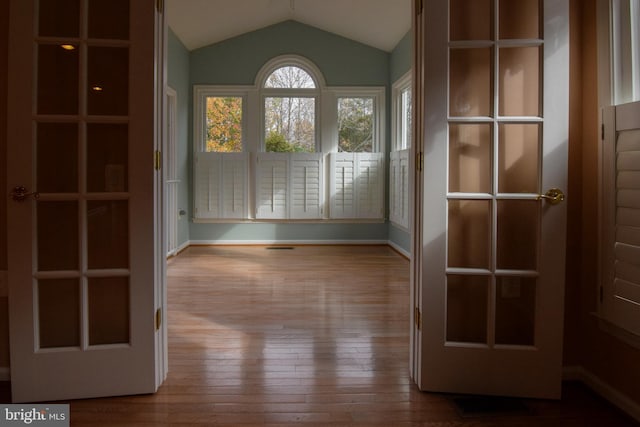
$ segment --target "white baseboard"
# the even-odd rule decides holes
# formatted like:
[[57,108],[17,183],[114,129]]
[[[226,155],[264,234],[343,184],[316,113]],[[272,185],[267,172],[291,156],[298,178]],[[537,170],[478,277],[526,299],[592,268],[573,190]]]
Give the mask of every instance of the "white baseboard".
[[563,367],[563,379],[568,380],[577,380],[582,382],[598,394],[604,398],[636,420],[640,422],[640,404],[616,389],[592,373],[580,366]]
[[8,367],[0,367],[0,381],[10,381],[10,368]]
[[390,243],[386,240],[192,240],[188,243],[195,246],[200,245],[204,246],[225,245],[385,245]]
[[392,248],[403,256],[408,259],[411,259],[411,253],[398,245],[391,241],[388,241],[387,244],[392,247]]

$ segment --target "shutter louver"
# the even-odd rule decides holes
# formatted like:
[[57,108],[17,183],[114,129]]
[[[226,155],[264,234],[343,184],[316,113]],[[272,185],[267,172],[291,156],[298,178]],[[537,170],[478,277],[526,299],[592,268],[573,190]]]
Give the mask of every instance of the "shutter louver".
[[640,129],[623,131],[619,133],[616,146],[616,167],[617,171],[616,186],[616,234],[614,254],[615,258],[614,277],[614,296],[636,304],[640,304]]
[[331,191],[331,207],[330,218],[355,219],[359,218],[382,219],[384,215],[383,210],[384,203],[383,172],[383,153],[332,153],[330,159],[331,179],[330,183]]
[[247,217],[246,201],[247,197],[247,153],[220,153],[208,152],[196,154],[195,192],[196,200],[196,212],[195,217],[201,219],[242,219]]
[[288,191],[289,169],[289,155],[285,153],[259,153],[257,157],[256,174],[256,195],[257,199],[256,212],[256,218],[261,219],[287,219],[288,215]]
[[224,218],[229,218],[237,219],[246,218],[247,208],[246,204],[247,194],[247,155],[243,153],[226,153],[221,155],[222,159],[222,178],[223,184],[222,189],[223,193],[222,202],[222,214]]
[[382,210],[383,204],[382,169],[382,155],[379,153],[356,153],[357,163],[357,175],[356,179],[357,185],[357,218],[382,218],[383,214]]
[[332,153],[330,162],[331,166],[331,209],[330,213],[332,218],[351,218],[355,217],[356,210],[355,197],[355,190],[356,158],[355,153]]
[[221,213],[220,204],[221,170],[220,166],[221,162],[221,158],[215,153],[198,153],[196,160],[195,188],[196,198],[196,210],[195,214],[196,218],[208,219],[213,218],[219,218]]
[[322,184],[323,180],[322,171],[323,157],[321,153],[308,154],[300,153],[291,153],[291,206],[290,217],[293,219],[317,219],[322,218],[322,209],[323,199]]
[[390,161],[390,220],[396,224],[402,227],[408,228],[409,222],[409,149],[399,151],[391,152]]
[[399,151],[394,151],[390,153],[389,172],[389,216],[391,221],[398,224],[401,217],[400,201],[401,197],[400,198],[399,175]]

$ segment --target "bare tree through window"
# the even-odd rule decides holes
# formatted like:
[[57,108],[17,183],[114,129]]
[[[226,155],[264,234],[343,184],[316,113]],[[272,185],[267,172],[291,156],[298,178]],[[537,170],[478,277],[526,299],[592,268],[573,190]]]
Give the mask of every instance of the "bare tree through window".
[[[265,145],[266,151],[277,152],[315,152],[316,148],[316,98],[314,94],[309,96],[275,96],[265,97]],[[274,71],[266,80],[265,88],[276,89],[315,89],[316,85],[312,77],[303,69],[293,66],[285,66]]]

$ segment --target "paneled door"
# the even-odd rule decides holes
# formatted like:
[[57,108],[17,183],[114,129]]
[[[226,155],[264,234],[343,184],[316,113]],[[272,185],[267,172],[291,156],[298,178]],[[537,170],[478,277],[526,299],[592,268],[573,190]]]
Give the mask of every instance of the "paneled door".
[[154,392],[157,388],[155,345],[159,337],[155,321],[156,279],[154,200],[155,89],[154,80],[155,1],[107,0],[13,0],[10,7],[8,153],[8,212],[10,341],[12,396],[15,402],[56,400]]
[[569,41],[568,36],[568,0],[425,0],[421,16],[424,48],[423,90],[424,111],[420,118],[424,126],[419,147],[424,156],[424,167],[417,175],[422,197],[418,197],[418,269],[414,270],[421,293],[416,300],[418,312],[416,319],[418,367],[414,366],[414,376],[422,390],[465,393],[553,398],[560,397],[562,353],[566,203],[564,199],[567,166]]

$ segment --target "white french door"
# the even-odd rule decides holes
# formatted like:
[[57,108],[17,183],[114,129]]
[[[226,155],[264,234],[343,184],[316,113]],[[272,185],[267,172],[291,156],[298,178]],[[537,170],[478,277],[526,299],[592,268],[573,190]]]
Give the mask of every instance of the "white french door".
[[154,52],[155,2],[120,0],[12,0],[10,9],[8,141],[8,182],[12,199],[8,207],[10,340],[12,396],[15,402],[54,400],[155,392],[158,385],[155,346],[161,335],[156,329],[157,274],[159,270],[155,247],[161,247],[156,231],[154,184],[155,117]]
[[417,171],[415,280],[414,297],[417,313],[413,337],[413,376],[421,389],[431,391],[553,398],[560,397],[562,351],[566,204],[562,192],[566,187],[568,127],[568,73],[569,67],[568,0],[424,0],[417,32],[424,66],[417,72],[423,105],[418,106],[420,124],[418,146],[424,157],[423,169]]

